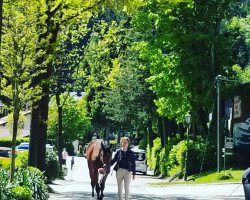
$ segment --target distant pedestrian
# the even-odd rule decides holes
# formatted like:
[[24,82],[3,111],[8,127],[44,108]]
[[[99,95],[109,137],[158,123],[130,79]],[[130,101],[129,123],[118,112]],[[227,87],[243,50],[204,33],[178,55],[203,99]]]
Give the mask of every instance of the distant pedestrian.
[[68,156],[69,156],[67,151],[66,148],[64,148],[62,154],[62,165],[66,165],[66,160]]
[[72,156],[71,163],[71,171],[73,169],[74,161],[74,156]]

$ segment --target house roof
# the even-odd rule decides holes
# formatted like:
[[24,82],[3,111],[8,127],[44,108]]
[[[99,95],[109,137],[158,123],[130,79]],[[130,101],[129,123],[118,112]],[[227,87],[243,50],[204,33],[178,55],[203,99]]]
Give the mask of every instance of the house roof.
[[[3,125],[5,125],[7,122],[7,116],[0,118],[0,126]],[[32,111],[21,111],[21,114],[25,116],[32,113],[30,112]]]
[[[9,129],[4,127],[0,127],[0,138],[12,138],[12,134]],[[18,133],[17,137],[21,137],[20,138],[29,136],[30,134],[30,130],[24,129],[20,129],[18,132]]]
[[[2,118],[0,118],[0,138],[12,138],[12,134],[10,130],[6,126],[7,120],[7,116],[6,116]],[[28,129],[21,129],[17,131],[19,132],[18,133],[17,137],[28,137],[30,134],[30,130]],[[22,111],[21,114],[26,116],[27,115],[31,113],[31,111]]]

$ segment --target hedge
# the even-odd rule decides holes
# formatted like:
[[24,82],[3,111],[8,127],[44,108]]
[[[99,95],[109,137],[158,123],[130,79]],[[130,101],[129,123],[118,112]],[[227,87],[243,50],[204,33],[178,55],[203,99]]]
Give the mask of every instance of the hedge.
[[[12,138],[0,138],[0,147],[12,147]],[[29,142],[29,138],[17,138],[17,145],[18,145],[22,142]]]

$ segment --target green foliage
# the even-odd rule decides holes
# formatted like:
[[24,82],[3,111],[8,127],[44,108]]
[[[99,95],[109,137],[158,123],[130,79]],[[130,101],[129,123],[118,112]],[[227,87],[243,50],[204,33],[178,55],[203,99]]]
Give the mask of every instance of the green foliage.
[[21,184],[24,186],[26,186],[31,189],[32,193],[32,197],[35,199],[43,200],[47,200],[48,198],[48,191],[47,186],[45,183],[45,178],[43,174],[39,169],[31,167],[27,167],[29,168],[19,168],[16,174],[15,181],[16,179],[17,183]]
[[[190,108],[198,116],[196,120],[197,128],[201,127],[206,130],[206,125],[202,119],[206,116],[208,111],[213,103],[211,96],[214,92],[213,83],[216,75],[221,74],[232,78],[235,74],[232,70],[231,66],[246,58],[248,54],[247,46],[243,43],[248,34],[249,20],[246,18],[237,23],[244,34],[244,38],[241,34],[233,34],[225,30],[225,19],[230,14],[230,6],[238,4],[232,1],[221,1],[219,0],[206,2],[202,1],[169,1],[167,2],[146,0],[143,5],[132,19],[133,26],[141,35],[140,41],[135,43],[135,47],[140,54],[140,58],[144,60],[141,64],[146,69],[150,69],[150,77],[146,79],[150,84],[152,89],[156,94],[155,104],[157,105],[157,111],[160,115],[182,122],[185,114]],[[204,116],[199,116],[203,112]]]
[[[177,172],[182,172],[183,174],[185,160],[185,156],[186,150],[188,150],[187,167],[187,172],[190,176],[190,174],[198,173],[202,164],[203,164],[203,170],[207,170],[212,168],[216,162],[214,159],[215,157],[215,150],[213,145],[207,144],[205,153],[205,142],[202,137],[198,137],[195,142],[189,139],[188,146],[187,148],[187,141],[181,141],[176,145],[174,145],[170,152],[167,162],[167,165],[168,173],[170,176],[175,174]],[[202,163],[203,158],[204,155],[204,163]]]
[[[19,152],[18,154],[15,163],[16,161],[16,166],[19,167],[27,166],[28,156],[28,152]],[[11,158],[4,157],[0,157],[0,166],[4,169],[10,169],[11,162]]]
[[147,163],[149,167],[155,171],[158,171],[159,169],[159,156],[161,149],[161,141],[159,137],[153,140],[153,146],[151,151],[149,154],[149,147],[147,147],[147,159],[148,157]]
[[[63,106],[63,114],[62,118],[63,122],[63,138],[67,141],[69,142],[80,138],[84,138],[88,133],[90,130],[90,119],[87,112],[85,99],[83,98],[79,100],[78,101],[73,99],[73,97],[68,97],[65,95],[63,96],[62,97],[62,101],[66,99],[65,103]],[[56,102],[55,104],[55,99],[53,98],[49,109],[48,130],[48,137],[52,139],[56,139],[57,137],[58,116]]]
[[148,139],[144,138],[139,142],[139,149],[143,149],[146,150],[147,146],[147,140]]
[[[3,147],[12,147],[12,139],[10,138],[0,138],[0,146]],[[21,143],[22,142],[29,142],[29,138],[17,138],[17,145]]]
[[10,167],[11,162],[10,158],[1,157],[0,160],[0,167],[4,169],[9,169]]
[[232,173],[232,171],[230,170],[224,170],[226,171],[222,171],[218,173],[217,172],[217,176],[218,180],[225,180],[232,179],[233,178]]
[[159,162],[159,170],[160,174],[168,175],[168,170],[170,170],[168,164],[169,156],[170,152],[173,147],[173,145],[178,143],[179,139],[177,138],[180,136],[176,135],[178,136],[174,138],[169,138],[169,139],[168,143],[166,147],[162,148],[159,156],[160,157]]
[[[166,147],[161,148],[160,138],[156,138],[153,143],[153,146],[151,152],[147,147],[147,163],[150,168],[153,169],[156,174],[160,173],[165,175],[172,176],[177,173],[182,173],[183,176],[184,168],[185,158],[187,147],[187,141],[183,140],[181,142],[178,134],[176,138],[169,138],[168,142]],[[210,160],[217,156],[215,156],[215,146],[208,143],[206,146],[206,153],[205,150],[205,140],[201,137],[197,137],[195,141],[189,140],[188,145],[187,173],[190,175],[199,172],[201,165],[203,163],[203,170],[207,170],[212,168],[216,162],[216,160]],[[204,161],[202,162],[204,156]]]
[[164,148],[162,148],[159,155],[159,170],[160,174],[165,174],[166,176],[167,172],[167,165],[168,151],[166,154],[166,149]]
[[3,200],[21,199],[24,200],[34,199],[41,200],[47,200],[48,198],[48,192],[47,187],[44,181],[45,179],[42,173],[38,169],[29,167],[30,168],[18,168],[16,174],[15,172],[14,181],[10,183],[10,174],[9,170],[0,169],[0,199]]
[[[96,25],[91,35],[90,41],[85,50],[85,54],[84,59],[86,63],[85,65],[89,75],[86,89],[87,91],[88,108],[90,113],[93,118],[92,122],[100,131],[103,126],[113,126],[116,130],[122,127],[124,131],[129,132],[132,130],[138,131],[139,130],[146,129],[145,126],[151,117],[153,119],[154,107],[152,97],[152,92],[148,90],[148,86],[145,80],[147,73],[139,68],[138,52],[131,47],[138,36],[130,26],[130,18],[124,13],[119,13],[115,15],[107,9],[103,18]],[[112,22],[109,18],[114,19]],[[100,16],[95,17],[99,18]]]
[[47,179],[46,183],[50,183],[54,180],[60,176],[60,170],[59,161],[58,161],[56,153],[51,151],[47,151],[46,154],[46,165],[44,174]]
[[243,82],[250,82],[250,64],[244,69],[242,69],[239,65],[235,65],[233,66],[233,70],[236,72],[239,79],[240,80]]
[[11,189],[13,186],[14,185],[9,182],[9,170],[7,170],[0,168],[0,199],[3,200],[7,200],[11,199],[12,195],[12,193]]
[[185,153],[187,149],[187,146],[186,141],[181,141],[176,145],[174,145],[169,154],[168,161],[168,172],[170,176],[171,176],[178,172],[178,173],[181,172],[183,173],[184,167]]
[[[22,166],[23,167],[27,167],[28,165],[28,152],[19,152],[16,160],[17,164],[18,168],[19,167]],[[18,165],[19,162],[21,164]]]
[[30,189],[26,186],[17,186],[13,188],[12,187],[13,197],[16,200],[32,200],[32,193]]

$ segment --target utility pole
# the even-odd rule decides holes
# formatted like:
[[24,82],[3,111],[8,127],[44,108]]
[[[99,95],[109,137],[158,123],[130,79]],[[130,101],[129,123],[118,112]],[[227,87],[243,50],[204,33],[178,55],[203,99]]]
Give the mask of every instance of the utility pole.
[[221,102],[220,98],[221,94],[221,83],[222,81],[235,84],[241,84],[241,82],[240,81],[236,79],[232,79],[224,77],[221,75],[217,75],[215,79],[216,80],[216,84],[217,102],[217,172],[220,172],[222,168],[222,164],[221,160],[222,156],[222,149],[221,140],[220,127],[221,109]]
[[220,103],[220,82],[222,77],[221,75],[217,75],[216,78],[217,83],[216,83],[217,99],[217,172],[220,172],[221,170],[221,143],[220,126],[220,119],[221,115],[220,106],[221,108]]

